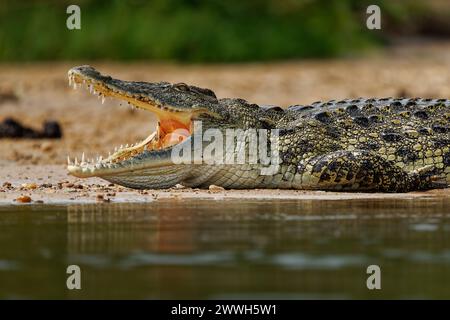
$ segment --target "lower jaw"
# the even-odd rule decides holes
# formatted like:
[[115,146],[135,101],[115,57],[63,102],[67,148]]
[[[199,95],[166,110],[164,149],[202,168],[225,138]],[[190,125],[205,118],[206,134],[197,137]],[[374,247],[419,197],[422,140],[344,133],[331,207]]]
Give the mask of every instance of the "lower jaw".
[[191,170],[190,166],[172,165],[174,164],[155,168],[145,168],[124,173],[118,173],[110,175],[104,175],[99,177],[110,182],[135,189],[166,189],[172,187],[181,182],[187,177],[189,176]]
[[[159,122],[157,129],[144,140],[130,147],[121,148],[113,154],[104,159],[98,157],[96,161],[85,162],[84,155],[79,165],[77,159],[73,162],[68,158],[68,169],[70,174],[74,176],[83,178],[92,177],[101,177],[119,174],[136,170],[172,165],[171,158],[171,147],[182,142],[190,137],[190,127],[188,131],[185,126],[180,125],[176,120],[171,119],[163,121],[163,125]],[[151,153],[153,154],[148,156],[154,158],[150,161],[143,155]]]
[[100,161],[94,164],[85,164],[83,163],[79,164],[74,163],[68,164],[67,168],[70,174],[79,178],[98,177],[104,178],[109,176],[134,175],[142,170],[168,167],[174,165],[171,159],[171,148],[151,151],[145,151],[128,159],[117,162],[109,162],[108,159]]

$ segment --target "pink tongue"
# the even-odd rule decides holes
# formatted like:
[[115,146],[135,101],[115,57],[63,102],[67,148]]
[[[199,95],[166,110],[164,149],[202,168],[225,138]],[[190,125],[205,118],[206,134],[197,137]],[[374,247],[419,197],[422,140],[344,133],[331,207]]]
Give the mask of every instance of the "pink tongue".
[[168,134],[164,136],[163,140],[162,141],[162,145],[163,147],[167,147],[180,143],[190,135],[189,131],[187,129],[179,128]]

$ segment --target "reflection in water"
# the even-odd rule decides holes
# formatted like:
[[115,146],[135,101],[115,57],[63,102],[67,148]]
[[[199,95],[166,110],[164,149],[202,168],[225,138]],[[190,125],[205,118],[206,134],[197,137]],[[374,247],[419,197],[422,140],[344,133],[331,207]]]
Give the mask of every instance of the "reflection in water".
[[[449,199],[406,200],[298,201],[253,201],[169,200],[143,204],[113,203],[109,204],[27,207],[5,207],[0,210],[0,250],[6,253],[0,257],[0,281],[8,284],[0,288],[0,297],[149,298],[365,298],[450,297],[450,287],[444,284],[450,279],[450,250],[448,246],[450,227]],[[66,264],[79,264],[83,271],[82,291],[68,293],[64,288]],[[382,269],[382,291],[374,293],[366,289],[366,266],[377,263]],[[39,289],[26,287],[25,282],[39,284],[44,278],[47,284]],[[37,275],[29,270],[39,270]],[[11,281],[14,277],[22,282]]]

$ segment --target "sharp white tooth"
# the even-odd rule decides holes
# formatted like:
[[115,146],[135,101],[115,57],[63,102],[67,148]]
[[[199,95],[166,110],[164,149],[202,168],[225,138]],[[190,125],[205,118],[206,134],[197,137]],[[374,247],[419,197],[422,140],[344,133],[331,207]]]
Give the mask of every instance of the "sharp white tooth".
[[126,144],[125,148],[128,148],[129,146],[129,144]]
[[111,152],[108,152],[108,159],[111,155]]
[[105,96],[102,96],[102,104],[104,104],[105,100]]
[[103,159],[103,157],[101,155],[99,158],[100,163]]
[[76,156],[75,158],[75,163],[74,161],[75,165],[78,165],[78,160]]
[[82,154],[81,163],[84,163],[85,161],[85,156],[84,151]]
[[70,165],[71,165],[70,157],[68,155],[67,157],[67,164]]
[[118,150],[117,145],[114,149],[114,152],[117,152],[117,148]]
[[123,145],[122,146],[121,144],[120,149],[123,149]]

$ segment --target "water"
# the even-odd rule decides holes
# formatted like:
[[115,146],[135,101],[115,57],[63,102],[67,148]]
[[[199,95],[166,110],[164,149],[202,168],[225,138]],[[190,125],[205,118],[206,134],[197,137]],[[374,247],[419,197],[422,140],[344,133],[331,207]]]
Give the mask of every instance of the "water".
[[[8,206],[0,208],[0,298],[84,298],[136,298],[140,299],[169,298],[284,298],[291,299],[314,298],[450,298],[450,199],[405,200],[301,201],[219,201],[183,200],[157,201],[147,204],[113,204],[50,206]],[[66,269],[72,263],[81,267],[82,289],[69,291],[66,287]],[[366,286],[366,267],[372,264],[381,266],[381,290],[369,291]]]

